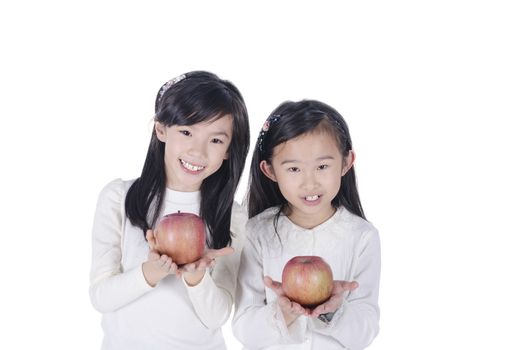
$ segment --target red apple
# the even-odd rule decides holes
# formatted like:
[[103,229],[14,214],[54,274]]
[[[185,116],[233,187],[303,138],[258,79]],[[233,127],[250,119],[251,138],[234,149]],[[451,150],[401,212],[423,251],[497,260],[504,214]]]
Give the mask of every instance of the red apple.
[[156,249],[159,253],[168,255],[177,265],[181,265],[196,261],[203,255],[205,248],[205,226],[203,220],[197,215],[190,213],[183,213],[179,212],[163,216],[156,227],[154,234],[156,242]]
[[282,275],[282,288],[285,294],[290,300],[298,303],[304,307],[308,308],[312,308],[323,303],[329,299],[332,293],[333,285],[333,275],[330,267],[321,257],[315,256],[298,256],[289,260],[284,267]]

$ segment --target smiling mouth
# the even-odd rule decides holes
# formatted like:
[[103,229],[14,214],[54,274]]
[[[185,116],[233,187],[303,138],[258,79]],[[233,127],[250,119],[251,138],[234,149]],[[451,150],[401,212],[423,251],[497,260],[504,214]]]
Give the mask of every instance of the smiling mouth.
[[180,158],[180,162],[184,168],[188,170],[193,172],[197,172],[202,170],[206,167],[204,166],[194,165],[185,161],[181,159]]
[[306,201],[315,201],[319,199],[320,197],[320,195],[311,195],[313,196],[308,196],[304,197]]

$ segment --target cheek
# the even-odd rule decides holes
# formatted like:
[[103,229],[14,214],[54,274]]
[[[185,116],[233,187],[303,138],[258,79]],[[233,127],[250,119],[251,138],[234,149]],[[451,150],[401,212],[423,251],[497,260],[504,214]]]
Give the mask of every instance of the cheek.
[[328,182],[330,186],[331,186],[336,190],[334,191],[338,192],[341,185],[341,180],[342,178],[340,173],[336,173],[335,175],[330,178]]
[[297,188],[297,184],[294,178],[287,176],[282,175],[280,174],[276,174],[277,180],[277,182],[282,193],[289,193],[293,191]]
[[211,149],[210,148],[209,154],[210,154],[213,159],[214,157],[215,162],[221,162],[224,160],[225,160],[228,149],[228,147],[220,147],[218,146]]

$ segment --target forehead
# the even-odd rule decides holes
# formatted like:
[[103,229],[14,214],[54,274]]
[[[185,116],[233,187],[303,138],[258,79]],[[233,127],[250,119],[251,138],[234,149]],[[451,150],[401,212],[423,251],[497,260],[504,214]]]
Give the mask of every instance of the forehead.
[[318,159],[324,157],[333,157],[337,159],[341,154],[334,136],[326,132],[314,132],[301,135],[293,139],[287,141],[276,146],[273,151],[273,158],[279,160],[290,159],[288,160],[306,161]]
[[201,122],[191,125],[191,127],[198,128],[202,128],[210,132],[222,132],[230,134],[232,133],[233,125],[233,118],[231,114],[227,114],[219,117],[213,118],[209,120]]

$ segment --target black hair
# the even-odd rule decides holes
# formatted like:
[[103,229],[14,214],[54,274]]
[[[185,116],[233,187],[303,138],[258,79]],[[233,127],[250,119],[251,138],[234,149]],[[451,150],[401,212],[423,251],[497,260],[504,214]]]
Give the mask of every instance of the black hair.
[[[201,71],[193,71],[168,82],[161,87],[156,97],[154,120],[166,126],[179,125],[192,125],[206,121],[213,121],[227,115],[233,116],[233,135],[228,150],[229,158],[224,160],[220,168],[204,180],[200,188],[201,195],[200,214],[211,234],[212,241],[208,243],[209,247],[217,249],[227,246],[231,243],[230,225],[233,200],[244,166],[249,147],[249,124],[247,111],[242,95],[232,83],[209,72]],[[164,160],[165,144],[158,140],[154,127],[141,175],[131,186],[126,196],[125,205],[125,212],[132,224],[142,229],[144,233],[153,227],[160,215],[166,187],[166,177]]]
[[[335,137],[337,145],[343,157],[347,156],[352,148],[352,142],[347,125],[343,117],[331,106],[316,100],[304,100],[297,102],[288,101],[279,105],[269,116],[255,146],[250,169],[249,180],[249,188],[246,198],[248,206],[248,213],[250,218],[271,207],[277,206],[281,209],[277,213],[276,220],[287,205],[287,201],[281,193],[278,184],[267,177],[260,169],[260,164],[263,160],[271,163],[274,148],[282,143],[318,129],[322,129]],[[341,177],[341,184],[337,196],[331,201],[334,207],[344,206],[347,210],[365,219],[364,213],[358,193],[354,167],[352,166],[346,174]]]

